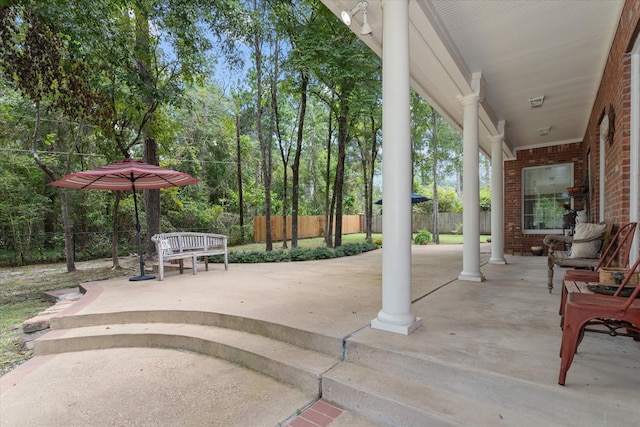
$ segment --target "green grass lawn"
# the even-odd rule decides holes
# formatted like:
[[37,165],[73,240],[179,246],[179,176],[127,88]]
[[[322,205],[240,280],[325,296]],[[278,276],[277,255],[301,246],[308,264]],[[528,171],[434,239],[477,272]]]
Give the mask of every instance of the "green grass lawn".
[[[462,234],[440,234],[440,244],[463,244],[463,238]],[[487,239],[490,239],[490,235],[480,235],[480,243],[487,243]]]
[[33,265],[18,267],[0,268],[0,338],[0,376],[32,356],[32,351],[25,349],[21,338],[22,322],[49,308],[53,303],[43,298],[43,292],[76,287],[81,283],[89,281],[102,280],[112,277],[128,276],[135,273],[135,259],[127,259],[122,261],[124,269],[119,270],[111,270],[111,261],[105,259],[93,261],[76,263],[77,271],[70,273],[66,271],[66,263]]
[[[301,239],[298,246],[302,248],[307,248],[324,247],[324,239],[318,236],[317,238]],[[463,236],[460,234],[440,234],[440,244],[463,244]],[[260,251],[265,249],[265,243],[253,243],[237,246],[229,247],[229,251],[244,251],[255,250]],[[348,243],[359,243],[364,242],[366,234],[363,233],[343,235],[343,244]],[[282,241],[277,241],[273,243],[273,250],[282,249]],[[384,242],[383,234],[373,234],[372,236],[373,242],[379,239]],[[480,235],[480,243],[485,243],[490,236],[486,235]],[[292,242],[288,241],[287,246],[290,250]]]
[[[322,237],[302,239],[298,240],[298,247],[303,248],[308,248],[325,247],[324,240]],[[265,243],[250,243],[252,244],[247,244],[229,247],[229,251],[248,251],[253,250],[260,251],[265,250]],[[342,235],[342,244],[353,243],[361,243],[365,241],[366,233],[360,233],[356,234]],[[282,241],[273,241],[273,250],[282,249]],[[373,241],[383,238],[381,234],[373,234],[372,237]],[[291,249],[291,242],[290,239],[287,243],[287,248]]]

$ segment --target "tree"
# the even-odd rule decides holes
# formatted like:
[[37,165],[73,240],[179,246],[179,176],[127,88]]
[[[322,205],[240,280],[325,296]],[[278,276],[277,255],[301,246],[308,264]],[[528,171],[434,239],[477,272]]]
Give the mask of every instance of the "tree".
[[366,220],[365,223],[366,241],[371,242],[372,238],[373,202],[373,183],[376,170],[376,162],[379,151],[379,140],[378,135],[381,128],[381,122],[376,120],[378,116],[371,115],[369,118],[369,126],[368,130],[362,138],[357,138],[358,145],[360,152],[364,187]]
[[282,248],[287,249],[287,221],[288,199],[288,170],[292,147],[291,140],[287,137],[283,136],[282,123],[282,115],[279,105],[278,79],[280,74],[279,70],[280,58],[280,45],[279,38],[276,36],[273,43],[274,47],[273,57],[272,61],[273,65],[273,70],[271,76],[271,99],[272,115],[275,128],[275,133],[282,163],[283,170],[282,199]]
[[242,100],[241,95],[239,91],[232,91],[234,121],[235,126],[236,152],[236,165],[237,177],[238,199],[238,210],[240,225],[241,240],[244,241],[244,208],[243,185],[242,160],[242,141],[241,134],[242,136],[241,122]]
[[432,226],[433,234],[433,241],[436,245],[440,243],[439,236],[439,224],[438,219],[439,215],[438,183],[438,138],[439,134],[438,129],[438,120],[437,113],[432,107],[430,116],[431,122],[431,131],[432,169],[433,193],[433,222]]
[[32,249],[33,235],[38,229],[41,222],[49,205],[46,195],[32,191],[35,187],[42,187],[42,176],[33,169],[24,157],[9,154],[0,157],[0,191],[4,195],[0,201],[0,221],[3,234],[13,236],[14,248],[18,255],[19,264],[26,265],[28,255]]
[[272,177],[271,173],[272,163],[272,153],[270,141],[270,137],[265,137],[263,130],[263,118],[264,114],[263,93],[262,81],[263,77],[263,29],[259,22],[265,22],[266,6],[263,1],[253,0],[253,4],[251,30],[251,44],[252,56],[254,61],[256,85],[255,101],[256,107],[256,130],[262,157],[261,169],[264,186],[265,204],[266,242],[266,250],[270,252],[273,248],[271,225],[271,185]]
[[[326,140],[326,158],[325,181],[325,198],[324,202],[325,212],[325,224],[324,236],[325,244],[330,248],[334,247],[332,238],[333,222],[333,216],[335,201],[335,192],[334,197],[330,197],[331,193],[330,186],[332,176],[331,171],[332,167],[331,158],[334,129],[333,122],[333,111],[330,107],[327,114],[328,126],[328,130]],[[331,106],[335,100],[335,95],[332,94],[331,103],[328,105]]]
[[311,58],[306,55],[305,47],[309,37],[313,36],[316,30],[317,7],[321,7],[316,1],[302,2],[294,2],[290,0],[284,0],[275,3],[277,13],[274,14],[276,30],[286,36],[290,48],[284,67],[286,74],[286,81],[285,86],[290,89],[292,94],[296,93],[299,97],[298,106],[298,119],[295,143],[295,151],[291,165],[292,173],[292,228],[291,233],[292,247],[298,247],[298,219],[300,207],[300,179],[302,150],[304,138],[305,121],[307,110],[307,97],[310,80],[310,68],[308,63]]
[[[16,5],[0,7],[0,54],[4,60],[2,70],[34,104],[36,117],[30,143],[30,149],[34,160],[50,181],[58,179],[62,175],[44,161],[39,154],[39,146],[43,143],[40,132],[40,124],[41,110],[43,103],[72,119],[94,118],[98,123],[104,116],[103,110],[108,108],[105,98],[90,85],[89,70],[86,63],[69,54],[68,46],[52,24],[30,8],[24,8]],[[65,232],[65,241],[67,264],[67,271],[76,271],[72,248],[66,189],[60,189],[61,206]],[[70,156],[66,163],[66,174],[72,165]],[[68,153],[73,153],[73,146]]]
[[292,165],[293,178],[292,191],[292,248],[298,247],[298,221],[299,213],[300,187],[299,183],[300,179],[300,163],[302,151],[304,129],[307,106],[307,93],[309,81],[308,75],[302,70],[300,76],[300,89],[299,87],[300,101],[296,138],[296,145],[294,157],[294,161]]
[[[328,246],[339,246],[342,241],[342,213],[365,212],[371,218],[374,181],[380,154],[380,59],[317,0],[269,0],[209,2],[202,0],[168,3],[155,0],[128,1],[124,0],[78,0],[76,9],[56,0],[18,0],[10,11],[33,14],[54,47],[44,61],[53,72],[42,67],[41,77],[25,79],[41,88],[40,121],[37,133],[37,153],[59,177],[69,161],[71,170],[85,169],[133,155],[196,175],[202,184],[161,192],[162,206],[146,197],[143,224],[147,225],[147,237],[158,229],[222,227],[240,222],[241,234],[248,215],[280,213],[292,216],[290,235],[292,248],[298,245],[298,215],[324,214],[328,217],[325,240]],[[69,192],[69,231],[90,231],[113,227],[114,266],[117,261],[117,224],[131,226],[131,194]],[[428,132],[424,132],[416,149],[416,185],[432,179]],[[212,68],[221,58],[238,76],[248,70],[246,78],[238,78],[233,92],[219,86]],[[27,21],[14,20],[19,37],[27,33]],[[70,155],[69,159],[44,155],[53,148]],[[34,135],[36,112],[34,104],[30,119],[29,137]],[[69,96],[71,86],[82,88],[87,96]],[[236,60],[247,53],[249,67],[238,67]],[[450,162],[450,158],[438,161],[439,176]],[[34,70],[22,67],[25,77],[34,76]],[[278,163],[271,159],[277,146],[280,150]],[[9,44],[8,53],[14,54],[19,43]],[[87,210],[72,209],[82,199]],[[18,88],[18,73],[8,73]],[[424,116],[416,116],[415,123],[425,124]],[[91,246],[86,239],[82,247]]]
[[[71,119],[80,119],[99,128],[108,143],[99,146],[108,158],[128,156],[142,143],[144,159],[153,164],[159,164],[157,129],[159,118],[156,113],[158,106],[178,103],[186,81],[202,75],[205,68],[205,54],[211,47],[210,41],[203,35],[200,24],[214,22],[210,33],[215,36],[234,34],[241,27],[236,16],[236,5],[222,2],[211,8],[209,2],[195,0],[173,3],[169,7],[162,1],[146,0],[138,2],[99,0],[81,0],[72,8],[55,0],[36,2],[21,0],[0,8],[2,53],[6,60],[4,70],[39,107],[43,99]],[[155,248],[150,241],[151,234],[159,231],[159,192],[147,192],[147,247],[150,252]],[[163,55],[159,48],[162,39],[172,50],[171,55]],[[45,172],[53,177],[54,170],[39,163]],[[114,260],[118,252],[114,246]]]
[[[439,234],[438,213],[443,211],[444,206],[450,206],[450,202],[443,205],[441,198],[440,185],[442,178],[454,174],[462,167],[460,162],[462,146],[460,134],[454,129],[428,104],[416,93],[412,90],[411,99],[412,147],[414,169],[422,184],[430,184],[433,201],[433,240],[437,245],[439,241]],[[450,212],[454,210],[445,210]]]
[[[333,185],[333,192],[329,218],[335,209],[335,230],[333,246],[342,246],[342,218],[344,194],[345,162],[350,129],[349,125],[352,120],[352,111],[360,111],[355,107],[360,101],[358,97],[359,89],[374,85],[379,85],[380,59],[349,30],[324,8],[320,8],[317,13],[321,19],[312,21],[309,26],[314,30],[304,41],[304,45],[299,45],[300,51],[304,50],[307,67],[311,70],[319,84],[311,90],[313,94],[323,100],[337,120],[337,155]],[[327,225],[329,231],[334,228],[331,219]]]

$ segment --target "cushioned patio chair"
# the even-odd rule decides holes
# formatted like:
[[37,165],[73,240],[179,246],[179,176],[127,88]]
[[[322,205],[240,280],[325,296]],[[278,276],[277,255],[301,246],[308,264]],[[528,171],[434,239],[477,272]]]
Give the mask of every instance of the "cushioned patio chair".
[[[600,262],[601,249],[609,246],[610,238],[613,224],[602,224],[581,223],[576,226],[575,236],[551,235],[544,236],[543,243],[548,247],[548,255],[547,259],[548,271],[548,287],[549,293],[552,293],[553,286],[554,266],[581,268],[593,270]],[[571,245],[571,250],[555,250],[558,245],[566,246]]]
[[[599,278],[601,268],[616,267],[627,268],[629,264],[629,257],[632,243],[638,223],[632,222],[623,225],[619,228],[607,247],[603,252],[599,262],[594,270],[576,269],[570,269],[565,272],[563,280],[577,281],[582,282],[599,282]],[[567,294],[567,289],[562,285],[559,315],[563,317]],[[564,323],[561,317],[561,328]]]
[[[632,293],[626,298],[620,296],[631,277],[633,272],[637,270],[640,265],[640,257],[626,274],[624,279],[613,296],[599,294],[573,293],[569,294],[565,308],[561,347],[560,352],[561,364],[558,382],[561,386],[565,384],[566,376],[585,331],[604,333],[611,336],[625,336],[632,337],[636,340],[640,340],[640,300],[636,299],[640,293],[640,285],[635,286]],[[599,327],[595,329],[591,326]]]

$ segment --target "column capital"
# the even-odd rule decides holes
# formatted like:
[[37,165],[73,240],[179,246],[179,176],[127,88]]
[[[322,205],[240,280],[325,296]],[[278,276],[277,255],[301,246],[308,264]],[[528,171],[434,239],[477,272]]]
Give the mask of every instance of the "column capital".
[[464,96],[462,95],[458,95],[457,98],[463,105],[464,106],[476,105],[480,103],[481,99],[480,95],[476,93]]
[[484,96],[484,80],[481,72],[474,72],[471,79],[470,84],[471,89],[473,93],[466,95],[458,95],[457,98],[464,106],[470,106],[475,104],[479,104],[483,100]]
[[489,140],[490,140],[492,144],[501,144],[504,140],[504,135],[502,134],[498,134],[500,135],[489,136]]

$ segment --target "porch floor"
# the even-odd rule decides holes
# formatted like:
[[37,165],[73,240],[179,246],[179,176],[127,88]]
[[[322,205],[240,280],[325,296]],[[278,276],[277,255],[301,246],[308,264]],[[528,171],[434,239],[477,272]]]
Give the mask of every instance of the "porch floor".
[[[130,312],[212,313],[262,323],[267,333],[277,325],[305,332],[330,348],[316,350],[335,359],[335,364],[321,373],[321,400],[342,410],[330,416],[308,412],[319,397],[233,363],[171,346],[148,346],[142,341],[121,346],[39,355],[0,378],[0,425],[119,425],[332,426],[416,425],[412,413],[431,405],[436,425],[499,425],[547,425],[578,426],[639,425],[640,411],[637,392],[640,385],[640,343],[627,338],[586,333],[563,387],[557,384],[561,333],[558,314],[561,268],[557,268],[553,295],[546,291],[546,257],[506,255],[507,265],[488,264],[490,245],[482,244],[482,271],[486,280],[480,283],[456,280],[462,268],[462,245],[412,246],[412,293],[414,314],[422,319],[423,325],[408,337],[370,329],[369,324],[381,308],[381,278],[382,250],[334,260],[269,264],[231,264],[228,271],[215,264],[195,275],[168,272],[164,281],[131,282],[125,279],[86,284],[88,293],[62,315],[111,318],[102,326],[127,323]],[[392,403],[381,401],[386,394],[406,405],[406,417],[388,417]],[[71,332],[53,330],[47,337]]]

